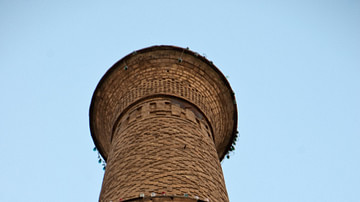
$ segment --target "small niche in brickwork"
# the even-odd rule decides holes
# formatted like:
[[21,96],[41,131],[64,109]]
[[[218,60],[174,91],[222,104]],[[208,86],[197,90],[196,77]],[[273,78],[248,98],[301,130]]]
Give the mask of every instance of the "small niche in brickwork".
[[137,113],[136,116],[137,118],[141,117],[142,106],[141,106],[136,109]]
[[151,103],[150,104],[150,109],[155,109],[156,108],[156,104],[157,103],[153,102]]
[[197,118],[196,117],[196,121],[199,126],[201,126],[200,123],[199,119]]
[[165,109],[167,110],[171,110],[171,103],[167,101],[165,103]]

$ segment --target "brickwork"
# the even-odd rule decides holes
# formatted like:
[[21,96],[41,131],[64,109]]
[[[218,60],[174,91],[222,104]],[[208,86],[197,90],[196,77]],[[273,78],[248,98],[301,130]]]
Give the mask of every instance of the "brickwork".
[[178,196],[157,196],[153,197],[141,197],[124,201],[122,202],[206,202],[209,200],[203,200],[195,198],[184,197]]
[[[225,78],[211,62],[191,51],[175,47],[165,46],[155,46],[135,52],[127,56],[115,64],[105,75],[100,82],[94,94],[90,109],[90,127],[95,144],[106,161],[107,165],[100,197],[101,201],[116,201],[120,199],[128,200],[137,198],[141,192],[148,196],[152,193],[160,194],[164,192],[168,195],[179,196],[186,194],[191,198],[209,199],[211,201],[228,201],[220,161],[224,156],[232,143],[236,129],[236,107],[234,95]],[[167,197],[159,200],[170,201]]]
[[126,199],[137,198],[141,192],[149,196],[152,192],[159,194],[165,192],[169,195],[182,195],[186,193],[191,197],[197,196],[203,198],[208,198],[212,201],[228,201],[223,178],[222,171],[208,124],[201,114],[193,107],[189,104],[174,98],[165,99],[160,97],[145,100],[132,107],[120,120],[115,131],[112,143],[112,150],[109,154],[109,158],[105,175],[100,199],[117,199],[120,197]]

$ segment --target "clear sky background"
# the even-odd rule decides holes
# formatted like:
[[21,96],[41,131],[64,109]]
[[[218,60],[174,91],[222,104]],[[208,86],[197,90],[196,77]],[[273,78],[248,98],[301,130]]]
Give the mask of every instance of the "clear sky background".
[[166,44],[187,47],[207,57],[227,76],[237,98],[240,136],[236,149],[229,160],[225,159],[222,164],[229,197],[232,202],[360,202],[360,0],[292,0],[186,1],[92,0],[66,1],[0,0],[0,148],[1,154],[0,177],[0,202],[25,201],[29,202],[50,201],[98,201],[104,171],[97,161],[97,153],[92,151],[94,146],[89,129],[88,111],[93,91],[104,73],[118,60],[132,51],[154,45]]

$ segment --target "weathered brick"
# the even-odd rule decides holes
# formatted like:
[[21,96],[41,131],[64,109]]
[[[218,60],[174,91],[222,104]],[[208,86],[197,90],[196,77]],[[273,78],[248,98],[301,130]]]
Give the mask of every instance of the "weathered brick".
[[[193,201],[209,199],[211,201],[228,201],[227,195],[220,162],[229,148],[233,140],[237,125],[237,115],[233,92],[225,78],[213,64],[195,53],[185,49],[169,46],[156,46],[140,50],[121,59],[104,75],[95,91],[90,108],[90,122],[91,132],[95,143],[102,156],[106,159],[107,165],[99,201],[117,201],[121,199],[131,201]],[[159,196],[164,192],[168,195],[160,197],[151,197],[151,192]],[[142,192],[146,198],[138,198]]]

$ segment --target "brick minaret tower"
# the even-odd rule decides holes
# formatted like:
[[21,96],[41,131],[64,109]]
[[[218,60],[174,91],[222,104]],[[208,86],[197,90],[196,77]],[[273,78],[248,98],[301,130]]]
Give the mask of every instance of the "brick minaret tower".
[[90,125],[92,137],[98,150],[107,163],[105,173],[99,201],[149,201],[168,202],[172,201],[185,202],[200,201],[223,202],[229,201],[227,194],[220,162],[231,148],[236,137],[237,119],[237,111],[234,94],[228,82],[220,71],[209,60],[190,50],[171,46],[152,46],[129,54],[112,66],[103,77],[95,90],[90,107]]

